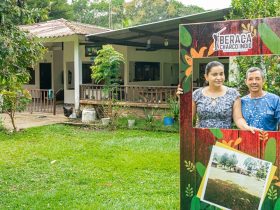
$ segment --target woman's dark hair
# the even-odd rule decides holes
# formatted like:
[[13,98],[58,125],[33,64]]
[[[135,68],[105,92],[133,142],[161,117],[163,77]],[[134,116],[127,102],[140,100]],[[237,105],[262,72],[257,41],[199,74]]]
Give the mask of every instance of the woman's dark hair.
[[223,68],[224,68],[224,65],[221,63],[217,61],[212,61],[208,63],[205,68],[205,74],[208,75],[210,71],[213,67],[220,66]]

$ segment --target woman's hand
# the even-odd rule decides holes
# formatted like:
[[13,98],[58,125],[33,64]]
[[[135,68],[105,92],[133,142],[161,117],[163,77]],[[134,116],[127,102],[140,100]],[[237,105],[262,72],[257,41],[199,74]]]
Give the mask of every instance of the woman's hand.
[[179,84],[177,87],[176,96],[179,97],[182,93],[183,95],[183,90]]

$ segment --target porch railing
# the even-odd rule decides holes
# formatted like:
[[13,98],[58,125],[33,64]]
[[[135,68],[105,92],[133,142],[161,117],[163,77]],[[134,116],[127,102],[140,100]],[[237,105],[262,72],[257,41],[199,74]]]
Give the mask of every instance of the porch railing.
[[147,86],[127,85],[123,85],[113,86],[108,89],[111,91],[106,91],[104,85],[82,84],[84,85],[80,85],[80,100],[93,100],[100,101],[108,99],[115,99],[120,102],[148,103],[155,104],[166,104],[169,97],[174,97],[177,87],[175,86]]
[[28,90],[32,98],[32,100],[30,104],[28,105],[26,110],[32,113],[33,112],[43,112],[56,114],[56,108],[55,104],[56,104],[55,94],[53,90],[51,89],[30,89]]

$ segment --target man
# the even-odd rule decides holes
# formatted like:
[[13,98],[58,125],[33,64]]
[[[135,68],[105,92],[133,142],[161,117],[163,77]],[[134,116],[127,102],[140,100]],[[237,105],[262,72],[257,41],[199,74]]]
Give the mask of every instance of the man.
[[278,130],[278,126],[280,122],[280,99],[277,95],[267,92],[263,90],[263,86],[265,82],[265,78],[264,73],[260,68],[254,67],[247,69],[245,82],[249,89],[249,94],[241,98],[241,104],[243,117],[244,117],[248,125],[254,127],[264,130],[269,131],[274,131]]

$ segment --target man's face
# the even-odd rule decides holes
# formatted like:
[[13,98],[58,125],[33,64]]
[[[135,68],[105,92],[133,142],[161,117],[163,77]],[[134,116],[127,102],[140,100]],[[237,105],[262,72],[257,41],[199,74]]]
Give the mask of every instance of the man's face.
[[250,73],[249,73],[245,81],[245,82],[249,89],[250,93],[256,93],[261,92],[264,84],[264,81],[261,75],[261,72],[257,71],[255,71]]

